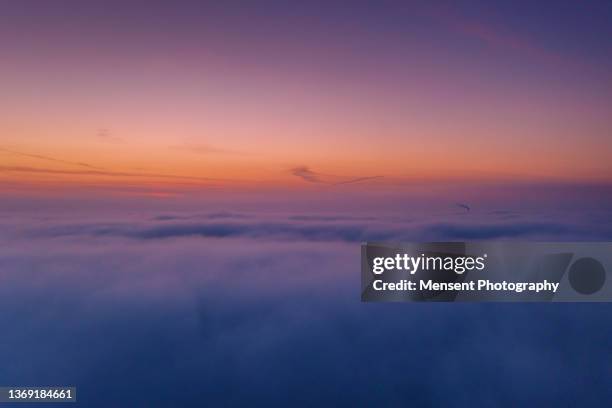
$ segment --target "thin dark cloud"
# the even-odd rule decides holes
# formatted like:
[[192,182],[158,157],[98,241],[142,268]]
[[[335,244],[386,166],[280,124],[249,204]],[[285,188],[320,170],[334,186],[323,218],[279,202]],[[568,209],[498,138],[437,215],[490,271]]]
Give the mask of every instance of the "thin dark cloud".
[[321,179],[319,174],[312,171],[309,167],[305,166],[298,166],[290,170],[293,175],[302,179],[305,181],[312,183],[324,183]]
[[35,154],[27,153],[10,149],[0,148],[0,152],[4,152],[5,153],[23,157],[35,158],[36,159],[53,162],[88,168],[95,170],[104,170],[104,168],[96,166],[83,162],[65,160],[53,157]]
[[20,166],[0,166],[0,172],[27,173],[52,174],[57,175],[71,175],[94,176],[127,177],[147,177],[162,178],[182,180],[190,180],[203,182],[220,181],[230,181],[228,180],[216,179],[212,178],[174,175],[155,173],[140,173],[118,172],[103,170],[66,170]]
[[291,174],[307,182],[312,183],[325,184],[334,186],[358,183],[360,182],[382,178],[384,176],[369,176],[353,178],[347,178],[342,176],[322,174],[314,171],[307,166],[298,166],[290,169]]
[[370,180],[379,179],[383,177],[384,176],[368,176],[366,177],[361,177],[347,180],[335,183],[332,185],[341,185],[352,184]]

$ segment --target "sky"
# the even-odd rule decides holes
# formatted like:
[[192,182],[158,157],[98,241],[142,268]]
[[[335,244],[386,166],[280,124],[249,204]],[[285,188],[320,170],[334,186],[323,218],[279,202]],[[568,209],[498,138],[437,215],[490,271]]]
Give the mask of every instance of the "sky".
[[81,406],[352,406],[611,406],[611,312],[607,304],[377,304],[360,302],[360,243],[367,241],[405,242],[498,240],[611,242],[612,238],[612,23],[612,2],[518,1],[142,1],[0,0],[0,328],[0,385],[75,385]]
[[611,5],[607,2],[406,2],[262,2],[77,2],[1,1],[0,6],[0,89],[0,190],[5,194],[51,194],[69,189],[113,195],[130,193],[155,198],[212,190],[251,191],[318,191],[322,189],[408,191],[419,183],[495,182],[516,183],[607,184],[612,180],[612,123],[609,119],[612,95]]

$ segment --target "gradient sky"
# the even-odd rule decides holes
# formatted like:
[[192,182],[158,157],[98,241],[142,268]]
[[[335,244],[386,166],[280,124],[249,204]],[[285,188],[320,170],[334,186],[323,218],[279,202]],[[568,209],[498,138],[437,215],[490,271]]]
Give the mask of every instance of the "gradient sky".
[[295,406],[492,406],[492,400],[507,406],[612,406],[609,382],[612,359],[612,309],[603,304],[421,305],[364,304],[359,301],[359,242],[456,241],[461,240],[612,241],[612,2],[544,1],[256,1],[0,0],[0,327],[5,328],[0,343],[0,385],[75,385],[82,404],[90,407],[238,405]]
[[415,180],[502,180],[593,183],[612,182],[612,47],[611,2],[446,2],[347,2],[164,2],[0,1],[0,190],[41,189],[62,187],[127,188],[147,187],[161,195],[172,189],[199,189],[207,186],[257,189],[265,187],[319,188],[330,184],[358,188],[410,186]]

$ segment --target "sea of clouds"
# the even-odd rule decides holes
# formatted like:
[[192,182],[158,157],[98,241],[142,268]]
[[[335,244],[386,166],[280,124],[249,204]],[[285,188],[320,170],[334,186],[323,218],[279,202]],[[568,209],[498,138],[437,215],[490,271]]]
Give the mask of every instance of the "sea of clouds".
[[154,406],[316,405],[353,406],[457,405],[595,405],[612,401],[611,378],[612,310],[604,304],[366,304],[360,302],[359,244],[363,241],[413,241],[499,239],[586,241],[612,240],[611,214],[603,209],[584,212],[569,209],[543,210],[493,209],[464,211],[453,207],[444,210],[383,213],[240,210],[215,209],[197,210],[158,209],[145,211],[95,210],[70,211],[60,208],[43,212],[31,209],[4,211],[0,217],[0,323],[2,328],[0,385],[76,385],[80,402],[89,407]]

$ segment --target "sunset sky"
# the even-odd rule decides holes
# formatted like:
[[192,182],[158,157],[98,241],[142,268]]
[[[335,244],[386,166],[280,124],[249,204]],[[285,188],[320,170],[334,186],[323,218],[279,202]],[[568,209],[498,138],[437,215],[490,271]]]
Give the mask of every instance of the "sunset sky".
[[88,408],[129,407],[337,406],[612,406],[611,378],[612,310],[606,303],[376,304],[361,302],[361,244],[421,242],[520,242],[612,242],[612,1],[559,1],[217,0],[0,0],[0,328],[0,386],[77,386],[79,402]]
[[12,191],[86,187],[111,191],[128,187],[148,189],[152,194],[209,187],[246,189],[275,188],[409,188],[414,181],[503,181],[612,183],[612,122],[610,118],[612,103],[612,8],[609,2],[542,4],[499,2],[448,2],[447,6],[426,2],[400,2],[379,8],[368,2],[353,2],[351,7],[315,2],[293,3],[275,2],[264,8],[248,2],[180,2],[45,2],[0,2],[0,190]]

